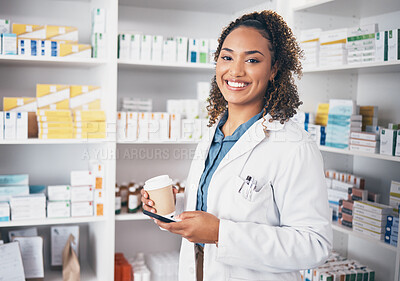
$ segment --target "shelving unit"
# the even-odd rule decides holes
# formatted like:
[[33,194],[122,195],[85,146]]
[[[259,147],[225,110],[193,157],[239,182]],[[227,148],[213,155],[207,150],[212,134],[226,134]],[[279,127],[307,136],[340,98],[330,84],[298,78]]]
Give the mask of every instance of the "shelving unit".
[[[395,104],[400,103],[400,98],[398,94],[400,66],[399,60],[392,62],[382,62],[304,69],[304,75],[298,84],[301,98],[304,102],[303,111],[314,112],[319,102],[327,102],[331,99],[353,99],[360,105],[374,105],[379,107],[379,125],[385,126],[391,121],[395,122],[400,120],[400,115],[395,109]],[[380,30],[399,28],[400,2],[387,0],[381,2],[356,0],[352,1],[334,0],[306,0],[304,1],[291,1],[292,10],[288,15],[296,35],[301,29],[318,28],[325,30],[377,23]],[[324,159],[325,169],[334,169],[359,175],[366,178],[366,189],[374,192],[381,193],[383,203],[388,204],[390,180],[400,180],[400,157],[366,153],[323,146],[319,146]],[[342,254],[360,261],[376,271],[376,280],[399,280],[400,264],[400,247],[395,247],[367,236],[333,222],[334,238],[334,249]]]
[[[400,14],[400,1],[386,0],[379,2],[371,0],[336,0],[292,1],[289,6],[284,0],[216,1],[207,0],[195,2],[182,0],[161,1],[130,0],[73,0],[61,1],[39,0],[0,1],[0,18],[9,18],[12,22],[69,25],[78,26],[82,43],[90,43],[90,14],[92,8],[105,8],[107,12],[107,56],[103,59],[40,58],[13,56],[0,56],[0,96],[34,96],[36,83],[90,84],[102,86],[103,91],[103,106],[106,111],[108,122],[115,124],[118,98],[124,97],[153,98],[154,111],[165,111],[166,100],[172,98],[181,99],[196,98],[196,81],[211,81],[215,68],[213,64],[144,63],[116,59],[118,31],[135,31],[166,36],[183,36],[197,38],[217,38],[222,28],[237,16],[252,9],[277,9],[294,28],[312,28],[317,21],[325,29],[377,22],[386,29],[397,27]],[[33,184],[60,184],[68,182],[70,170],[88,169],[86,155],[104,162],[106,170],[106,207],[104,217],[79,218],[0,222],[0,230],[33,226],[48,229],[51,225],[76,224],[88,229],[82,233],[85,243],[82,257],[81,279],[91,281],[114,280],[114,252],[123,252],[128,258],[140,251],[149,252],[179,250],[180,237],[159,230],[149,218],[141,213],[114,215],[114,204],[115,182],[129,181],[133,178],[138,182],[160,174],[169,174],[172,178],[186,179],[196,142],[192,141],[117,141],[111,133],[109,139],[69,140],[0,140],[0,174],[28,173]],[[394,105],[400,103],[398,75],[400,71],[400,62],[386,62],[313,69],[305,69],[303,78],[298,84],[304,102],[303,111],[315,111],[317,102],[324,102],[333,97],[358,99],[363,105],[377,102],[380,108],[380,120],[400,120],[400,114],[394,110]],[[400,157],[395,157],[363,153],[320,146],[327,168],[336,168],[363,175],[376,186],[366,186],[373,191],[386,193],[391,179],[399,180],[398,175]],[[335,247],[352,258],[365,262],[377,271],[377,280],[398,280],[400,249],[377,241],[335,224]],[[62,280],[61,271],[46,270],[45,281]],[[376,256],[371,260],[367,259],[369,249],[376,250]],[[384,264],[395,255],[395,265]],[[329,20],[321,21],[321,17],[327,15]],[[147,241],[160,241],[156,245]],[[47,7],[43,11],[36,7]],[[110,131],[115,135],[115,127]],[[289,9],[287,15],[283,9]]]

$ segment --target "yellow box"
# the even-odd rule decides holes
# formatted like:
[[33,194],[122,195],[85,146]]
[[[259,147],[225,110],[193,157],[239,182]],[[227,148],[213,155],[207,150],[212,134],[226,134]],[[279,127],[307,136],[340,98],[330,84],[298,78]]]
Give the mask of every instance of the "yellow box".
[[81,110],[79,111],[86,110],[101,110],[101,101],[102,100],[98,99],[94,101],[72,109],[75,111],[76,110]]
[[4,97],[3,100],[3,111],[8,111],[27,112],[36,112],[37,108],[36,98],[26,97]]
[[74,132],[77,133],[81,134],[84,133],[105,133],[106,131],[106,123],[104,122],[77,122],[79,123],[74,123]]
[[69,133],[71,134],[39,134],[39,139],[70,139],[74,138],[74,137],[73,133]]
[[44,110],[68,110],[69,108],[69,99],[65,99],[65,100],[51,104],[50,104],[46,106],[40,107],[37,109]]
[[95,139],[106,138],[106,134],[105,132],[103,133],[89,133],[75,134],[75,138],[82,139]]
[[21,24],[13,23],[12,26],[12,33],[16,33],[17,37],[21,37],[31,39],[46,39],[46,34],[45,25],[22,24]]
[[39,122],[38,125],[39,129],[42,128],[73,128],[73,123],[71,122],[56,122],[52,123],[44,122]]
[[318,103],[317,114],[319,113],[324,114],[324,113],[327,114],[329,113],[329,103],[320,103],[319,105]]
[[[71,85],[70,88],[70,108],[74,110],[80,108],[82,108],[86,106],[89,107],[89,105],[95,102],[98,102],[99,107],[100,105],[101,93],[101,89],[99,86],[81,85]],[[92,106],[95,105],[94,103]]]
[[69,110],[37,110],[37,116],[57,117],[70,117],[71,115],[71,111]]
[[60,135],[69,134],[73,134],[74,129],[72,127],[68,128],[45,128],[39,127],[39,134],[44,135],[42,134],[51,135]]
[[21,24],[13,23],[12,28],[12,33],[16,33],[18,38],[34,39],[41,39],[62,40],[76,42],[78,41],[78,29],[75,27],[66,26],[44,25],[25,24]]
[[78,110],[74,112],[74,118],[75,122],[83,122],[88,121],[86,122],[95,121],[106,121],[106,116],[104,111],[100,110],[84,110],[80,111]]
[[60,43],[59,56],[62,57],[72,57],[87,58],[91,58],[91,45],[83,44]]
[[53,117],[41,116],[37,116],[37,121],[40,122],[54,122],[58,123],[63,122],[70,122],[72,125],[72,116],[66,117],[59,117],[51,116]]
[[65,100],[68,100],[70,96],[70,87],[67,85],[45,84],[37,84],[36,87],[36,95],[38,108],[42,108],[64,101],[60,106],[64,105],[65,107]]

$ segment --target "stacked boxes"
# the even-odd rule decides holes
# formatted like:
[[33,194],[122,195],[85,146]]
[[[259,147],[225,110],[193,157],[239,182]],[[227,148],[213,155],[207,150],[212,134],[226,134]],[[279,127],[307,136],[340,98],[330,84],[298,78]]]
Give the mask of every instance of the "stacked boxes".
[[312,68],[313,67],[318,67],[319,65],[319,51],[320,43],[319,41],[322,30],[319,28],[315,29],[303,30],[301,31],[300,40],[300,45],[303,50],[304,50],[305,54],[305,60],[303,65],[305,68],[308,67]]
[[99,86],[87,85],[70,85],[70,97],[69,104],[71,110],[101,110],[101,89]]
[[3,33],[1,34],[0,35],[1,43],[0,54],[3,55],[17,55],[17,37],[15,34],[11,33]]
[[0,202],[0,222],[9,221],[10,221],[10,207],[8,202]]
[[28,139],[28,113],[26,112],[4,111],[6,112],[0,112],[0,117],[2,120],[0,121],[1,129],[0,135],[1,139]]
[[71,185],[54,185],[47,187],[47,195],[48,199],[47,204],[47,218],[66,218],[71,216]]
[[354,201],[353,216],[353,230],[364,234],[372,238],[379,240],[384,240],[385,227],[387,216],[392,214],[393,208],[390,206],[372,202],[360,201]]
[[104,111],[100,110],[78,110],[74,112],[74,130],[75,138],[106,138],[106,116]]
[[394,246],[397,247],[398,239],[399,221],[399,217],[395,216],[388,216],[387,218],[385,230],[385,236],[384,240],[385,242]]
[[381,130],[380,137],[380,154],[394,156],[396,155],[396,153],[397,137],[398,131],[394,129],[386,129],[386,128]]
[[118,35],[118,58],[135,61],[148,62],[154,62],[183,63],[187,62],[196,63],[210,63],[210,52],[215,52],[214,48],[209,46],[214,46],[216,40],[202,39],[189,39],[186,37],[165,37],[158,35],[145,35],[137,33],[122,33]]
[[392,179],[391,184],[390,191],[389,204],[391,206],[392,206],[394,210],[398,212],[398,207],[400,204],[400,182],[394,181]]
[[78,217],[93,216],[94,210],[93,211],[94,191],[94,187],[95,185],[93,176],[90,170],[84,170],[80,171],[71,171],[71,217]]
[[14,196],[25,196],[29,195],[29,176],[25,174],[22,174],[18,175],[0,175],[0,202],[10,202],[11,198]]
[[325,31],[321,32],[320,39],[319,65],[322,67],[329,66],[336,66],[340,65],[347,64],[347,50],[346,46],[347,30],[345,27],[344,29],[340,29]]
[[92,51],[92,57],[95,58],[105,58],[106,56],[106,9],[96,8],[92,10],[92,33],[91,37]]
[[361,131],[361,122],[354,121],[354,116],[356,112],[356,108],[354,100],[341,100],[331,99],[329,103],[329,114],[327,128],[326,145],[329,146],[339,148],[347,148],[349,144],[350,131]]
[[388,61],[393,61],[400,60],[400,29],[394,29],[385,32],[385,38],[387,38],[388,52]]
[[358,280],[375,281],[375,272],[367,267],[361,264],[354,260],[349,260],[333,252],[324,264],[316,268],[301,271],[302,280],[307,281],[323,281],[346,280]]
[[47,109],[56,110],[61,109],[66,110],[64,109],[69,109],[70,87],[67,85],[42,84],[41,84],[36,84],[36,96],[38,109]]
[[362,117],[362,130],[365,131],[367,126],[372,126],[376,127],[378,124],[378,107],[376,106],[360,106],[359,112]]
[[37,113],[39,133],[39,139],[70,139],[74,137],[73,126],[72,118],[70,110],[38,110]]
[[378,30],[378,24],[371,24],[364,26],[353,28],[348,29],[347,45],[348,53],[348,64],[358,63],[375,62],[375,35]]
[[328,122],[329,108],[329,103],[319,103],[318,106],[316,115],[315,122],[317,125],[326,126]]
[[362,132],[351,132],[350,137],[350,150],[366,152],[371,153],[377,153],[379,150],[379,135],[374,133]]
[[34,194],[13,196],[10,200],[11,216],[13,220],[20,220],[39,219],[46,218],[46,199],[45,194],[41,193],[39,194]]
[[95,161],[90,163],[90,169],[93,175],[94,179],[94,216],[103,216],[104,214],[105,198],[105,174],[104,165],[97,161]]
[[144,99],[128,97],[125,97],[121,99],[121,111],[136,112],[151,112],[152,110],[152,100],[150,99]]
[[353,222],[353,208],[354,202],[351,200],[340,200],[339,203],[339,210],[338,221],[341,225],[352,228]]

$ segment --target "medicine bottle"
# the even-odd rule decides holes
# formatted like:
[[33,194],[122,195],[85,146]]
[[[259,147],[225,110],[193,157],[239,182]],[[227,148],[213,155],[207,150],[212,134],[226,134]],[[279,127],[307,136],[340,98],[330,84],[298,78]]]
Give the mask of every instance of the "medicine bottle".
[[128,198],[128,184],[125,182],[124,182],[120,185],[121,201],[121,205],[123,206],[127,206]]
[[121,198],[120,189],[121,188],[117,187],[115,189],[115,214],[120,214],[121,212]]
[[185,191],[185,182],[181,182],[183,183],[180,183],[180,187],[178,193],[184,193]]
[[140,209],[141,203],[140,205],[141,200],[140,191],[139,193],[138,187],[136,184],[135,186],[129,187],[128,200],[128,213],[135,213]]

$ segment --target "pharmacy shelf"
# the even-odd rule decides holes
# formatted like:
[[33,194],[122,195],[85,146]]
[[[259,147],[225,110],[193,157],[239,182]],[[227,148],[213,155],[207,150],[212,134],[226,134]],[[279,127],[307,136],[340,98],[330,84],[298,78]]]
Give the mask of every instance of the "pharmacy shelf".
[[[88,264],[84,263],[80,265],[80,280],[89,281],[95,281],[99,280],[96,276],[94,272],[90,267]],[[56,270],[46,269],[44,275],[44,281],[63,281],[62,270]]]
[[102,59],[90,58],[79,58],[57,57],[33,57],[29,56],[7,55],[0,55],[0,65],[11,65],[34,66],[41,66],[46,65],[50,66],[73,67],[94,67],[106,64],[106,60]]
[[192,144],[197,144],[200,142],[196,141],[192,141],[188,140],[188,141],[183,140],[177,141],[129,141],[119,140],[118,139],[117,144],[136,144],[140,145],[147,144],[152,144],[165,145],[163,144],[173,145]]
[[115,220],[118,221],[129,221],[144,220],[148,220],[151,218],[148,216],[143,214],[142,211],[137,211],[139,212],[131,214],[127,213],[123,213],[115,215]]
[[144,62],[138,62],[127,60],[118,59],[118,64],[121,68],[126,69],[136,68],[145,69],[145,68],[150,69],[156,69],[160,70],[167,69],[165,70],[172,69],[192,70],[197,71],[195,70],[202,71],[210,71],[215,69],[215,66],[213,64],[191,63],[166,63]]
[[305,1],[300,1],[304,3],[297,6],[293,7],[293,11],[298,12],[306,12],[322,14],[342,16],[343,17],[353,17],[360,18],[369,17],[374,15],[378,15],[400,10],[400,1],[386,0],[377,1],[375,0],[354,0],[350,1],[346,0],[309,0]]
[[396,162],[400,162],[400,157],[385,155],[370,153],[355,151],[354,151],[347,149],[342,149],[325,146],[319,146],[320,151],[323,151],[328,152],[341,154],[348,155],[358,156],[370,158],[384,160]]
[[394,251],[397,251],[397,247],[391,245],[382,241],[375,239],[361,233],[355,231],[351,228],[343,226],[336,222],[332,222],[332,229],[339,232],[349,235],[364,239],[374,243],[375,244],[387,249]]
[[346,72],[350,74],[353,73],[377,73],[377,72],[381,73],[400,72],[400,61],[388,61],[386,62],[379,62],[359,64],[354,64],[338,66],[321,67],[311,68],[304,68],[302,73],[309,73],[330,72],[342,72],[340,73]]
[[0,145],[3,144],[96,144],[109,142],[113,142],[113,140],[103,139],[26,139],[24,140],[0,140]]
[[246,8],[262,4],[265,4],[266,0],[251,0],[241,1],[221,0],[217,1],[213,0],[191,1],[183,0],[155,0],[151,1],[145,0],[137,0],[133,1],[129,0],[119,0],[119,5],[125,5],[143,8],[158,9],[178,10],[187,11],[194,11],[210,13],[232,14],[235,12],[246,9]]
[[94,222],[101,222],[105,221],[105,217],[100,217],[95,216],[91,217],[87,217],[67,218],[47,218],[43,219],[21,220],[3,222],[0,222],[0,228],[5,227],[18,227],[22,226],[43,225],[48,225],[69,224],[87,223]]

